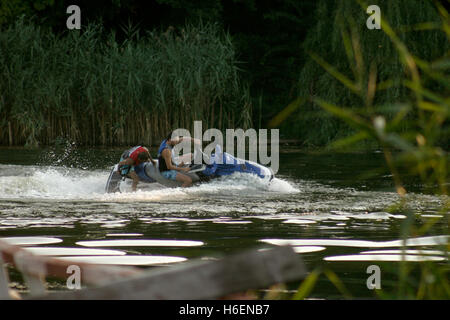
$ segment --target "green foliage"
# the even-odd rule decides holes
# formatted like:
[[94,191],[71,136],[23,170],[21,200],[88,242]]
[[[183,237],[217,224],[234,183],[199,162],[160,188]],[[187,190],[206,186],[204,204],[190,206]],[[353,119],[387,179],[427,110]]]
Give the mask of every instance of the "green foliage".
[[[252,96],[254,100],[254,105],[259,105],[259,109],[254,112],[254,122],[265,127],[276,114],[285,106],[296,98],[298,75],[306,59],[301,49],[301,44],[307,32],[315,22],[314,18],[311,14],[316,5],[316,1],[299,1],[295,0],[269,1],[235,0],[232,6],[225,1],[223,18],[225,27],[230,29],[244,70],[243,75],[250,85]],[[282,129],[282,136],[289,131]]]
[[[82,29],[92,23],[101,23],[106,32],[115,31],[117,41],[122,42],[126,37],[121,28],[129,23],[134,26],[138,25],[141,32],[158,28],[166,29],[170,27],[181,28],[187,23],[195,25],[200,22],[215,23],[231,34],[236,53],[236,57],[242,70],[241,77],[248,84],[253,105],[258,106],[253,113],[253,121],[257,127],[265,126],[276,113],[294,99],[297,93],[297,79],[305,58],[300,46],[307,32],[315,22],[314,18],[311,14],[316,5],[316,0],[288,0],[268,1],[246,0],[196,0],[192,1],[172,0],[154,0],[146,1],[124,0],[79,0],[75,3],[80,6],[82,13],[81,17]],[[66,32],[66,8],[73,3],[69,0],[37,0],[30,1],[0,0],[0,3],[14,4],[15,10],[8,10],[8,19],[0,23],[0,28],[5,28],[16,21],[24,13],[28,22],[30,17],[43,28],[50,28],[57,33]],[[44,10],[37,10],[32,3],[44,3],[50,1]],[[284,135],[284,128],[280,134]]]
[[[323,145],[354,132],[352,128],[326,113],[313,101],[318,98],[332,104],[346,106],[353,110],[363,108],[391,120],[395,116],[402,103],[409,99],[410,93],[407,87],[402,85],[402,80],[406,70],[395,44],[388,35],[380,30],[369,30],[366,26],[367,13],[356,1],[321,1],[317,4],[316,19],[317,23],[311,30],[303,45],[303,50],[311,57],[305,64],[299,76],[299,96],[308,98],[308,102],[286,122],[282,128],[285,132],[303,139],[306,144]],[[449,43],[444,33],[436,27],[441,24],[438,12],[430,0],[402,0],[396,1],[380,0],[372,3],[380,6],[383,19],[390,24],[392,28],[414,57],[424,61],[434,61],[443,55],[449,48]],[[419,115],[411,113],[398,124],[406,131],[413,124],[409,122]],[[441,89],[443,84],[430,77],[427,81],[429,87],[435,90]],[[376,93],[368,91],[372,75],[376,75],[377,88]],[[446,132],[442,132],[441,143],[445,144],[450,135]]]
[[179,9],[183,11],[189,18],[191,22],[206,21],[210,21],[215,22],[219,19],[222,9],[222,5],[220,0],[194,0],[190,1],[176,0],[157,0],[157,3],[167,5],[174,9]]
[[[310,101],[352,128],[353,133],[338,141],[333,145],[341,147],[355,144],[368,139],[375,141],[382,147],[387,165],[393,176],[397,192],[401,198],[401,203],[388,209],[392,212],[400,210],[408,215],[402,224],[400,238],[406,239],[412,236],[426,235],[437,220],[418,228],[414,226],[415,215],[409,208],[405,195],[407,191],[403,183],[405,172],[420,178],[433,194],[443,195],[442,219],[449,219],[448,187],[450,164],[448,126],[450,114],[450,84],[449,80],[450,54],[448,43],[450,39],[450,20],[447,11],[437,1],[435,12],[440,14],[439,21],[413,20],[402,28],[397,24],[395,29],[389,21],[390,15],[382,19],[380,33],[371,40],[387,48],[389,54],[377,63],[379,57],[375,54],[371,60],[370,48],[354,23],[345,24],[340,17],[346,17],[346,21],[352,21],[353,14],[347,2],[341,2],[336,20],[340,27],[341,41],[335,40],[333,54],[340,52],[343,56],[332,59],[337,65],[327,63],[332,57],[324,58],[318,54],[311,53],[312,60],[327,73],[317,80],[327,85],[328,93],[317,89],[322,95],[312,97]],[[449,266],[430,263],[415,264],[403,261],[397,266],[398,282],[396,292],[379,292],[379,298],[414,299],[446,299],[450,298]],[[423,25],[432,26],[431,35],[401,34],[398,30],[414,30],[419,22]],[[299,289],[296,297],[305,298],[318,275],[313,275]],[[428,17],[426,12],[431,4],[427,1],[419,1],[416,8],[420,19]],[[333,276],[329,280],[337,287],[342,287],[338,278]],[[448,244],[441,247],[444,256],[448,256]],[[429,43],[431,48],[420,48],[417,43]],[[367,8],[367,4],[359,0],[360,10]],[[434,46],[442,43],[442,37],[446,42],[438,51]],[[400,15],[406,13],[394,10],[393,14]],[[287,120],[289,114],[280,113]],[[382,61],[390,67],[386,70]],[[339,42],[342,50],[337,50]],[[342,67],[345,60],[347,68]]]
[[0,79],[0,119],[0,143],[6,144],[12,140],[13,144],[49,144],[59,137],[89,145],[121,145],[141,142],[155,143],[171,129],[180,127],[190,129],[194,120],[202,120],[205,126],[218,128],[235,127],[248,128],[251,120],[251,107],[246,89],[240,82],[235,59],[235,53],[229,37],[212,24],[204,24],[197,27],[187,26],[179,31],[171,28],[164,32],[150,32],[142,34],[135,28],[128,28],[128,38],[123,42],[117,42],[114,31],[106,36],[99,25],[90,25],[80,31],[71,31],[61,37],[32,24],[19,21],[0,34],[0,69],[4,71]]
[[43,10],[54,5],[54,0],[34,0],[30,1],[16,0],[0,0],[0,25],[10,23],[16,20],[19,16],[24,15],[29,18],[35,13]]

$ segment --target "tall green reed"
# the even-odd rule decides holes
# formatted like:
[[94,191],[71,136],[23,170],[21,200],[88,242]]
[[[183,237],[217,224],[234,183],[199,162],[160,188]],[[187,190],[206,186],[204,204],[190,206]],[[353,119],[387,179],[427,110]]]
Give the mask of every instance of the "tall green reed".
[[154,145],[172,129],[180,127],[191,129],[195,120],[202,120],[205,127],[224,129],[228,127],[251,127],[251,106],[247,88],[241,83],[234,50],[230,36],[211,24],[188,25],[179,31],[171,28],[165,31],[142,32],[138,29],[130,27],[125,41],[118,41],[114,32],[106,33],[99,24],[88,25],[80,31],[76,30],[57,35],[34,24],[19,20],[15,24],[3,29],[0,35],[0,93],[0,144],[28,145],[49,144],[60,137],[86,145],[127,145],[140,142]]
[[[399,11],[389,18],[382,15],[382,31],[364,30],[365,24],[354,20],[353,16],[368,17],[363,14],[368,5],[361,0],[357,0],[351,7],[348,2],[342,2],[336,9],[335,22],[340,26],[340,40],[335,40],[335,48],[324,57],[316,52],[310,52],[311,57],[328,75],[322,76],[329,92],[323,96],[309,95],[301,96],[273,119],[272,125],[278,125],[297,112],[301,118],[305,101],[309,101],[351,128],[343,138],[334,141],[329,145],[335,150],[352,147],[366,141],[374,141],[383,151],[386,164],[393,177],[396,190],[401,199],[397,207],[389,210],[398,210],[408,216],[402,224],[400,237],[404,240],[414,236],[426,235],[438,219],[419,227],[415,223],[415,214],[408,204],[407,196],[408,188],[404,182],[406,176],[413,176],[420,179],[429,192],[441,197],[443,203],[441,220],[448,228],[450,203],[448,189],[450,162],[449,148],[450,86],[449,76],[450,60],[450,23],[449,14],[439,2],[435,2],[435,12],[441,19],[431,21],[419,20],[414,24],[393,28],[389,21],[404,13]],[[450,297],[449,275],[450,270],[446,264],[422,263],[410,263],[403,261],[398,264],[396,272],[398,276],[397,290],[393,292],[379,292],[380,298],[439,299]],[[312,273],[295,297],[304,298],[310,293],[318,277],[318,271]],[[374,45],[388,47],[381,56],[368,47],[367,37],[372,39]],[[441,247],[443,256],[448,257],[449,244]],[[383,72],[385,63],[391,66],[388,71],[395,70],[395,74]],[[443,47],[436,47],[442,37],[446,39]],[[425,19],[426,7],[418,16]],[[422,1],[421,6],[431,6],[430,2]],[[418,44],[428,45],[428,48],[418,48]],[[337,94],[336,88],[341,88],[341,93]],[[356,7],[360,14],[355,14]],[[338,64],[328,63],[332,60]],[[366,40],[360,41],[364,35]],[[345,53],[340,55],[335,52]]]
[[[389,118],[394,117],[395,111],[390,105],[392,101],[403,102],[411,95],[407,87],[399,85],[402,80],[404,69],[395,46],[387,34],[379,30],[370,30],[366,27],[367,13],[354,1],[340,1],[320,0],[317,5],[315,16],[316,23],[311,29],[302,45],[304,54],[311,57],[306,62],[299,75],[298,91],[300,97],[306,98],[302,107],[285,121],[279,128],[286,134],[295,136],[307,145],[324,145],[355,132],[353,127],[332,117],[315,103],[311,97],[319,97],[334,104],[355,108],[372,103],[372,110]],[[383,18],[391,23],[393,29],[397,31],[398,38],[407,45],[412,54],[426,61],[436,60],[450,47],[445,34],[435,27],[440,23],[440,16],[430,0],[401,0],[395,1],[379,0],[374,3],[380,6]],[[361,95],[362,91],[368,88],[370,68],[375,68],[379,85],[373,102],[363,100],[370,97],[370,93]],[[326,72],[317,60],[330,63],[339,74]],[[353,79],[352,87],[347,87],[341,82],[336,80],[335,75],[342,79]],[[348,49],[355,45],[356,40],[358,47],[354,48],[360,54],[361,60],[358,56],[348,57],[352,53]],[[369,140],[360,140],[358,146],[374,147]],[[406,130],[410,122],[408,117],[401,124]]]

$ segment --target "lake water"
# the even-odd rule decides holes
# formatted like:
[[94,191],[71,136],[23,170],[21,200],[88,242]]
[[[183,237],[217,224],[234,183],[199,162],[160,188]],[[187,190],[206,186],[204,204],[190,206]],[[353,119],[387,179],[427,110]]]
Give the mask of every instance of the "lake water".
[[[383,165],[383,158],[380,152],[344,154],[318,154],[283,148],[280,157],[280,169],[274,180],[269,184],[255,177],[238,175],[185,189],[163,189],[130,193],[105,194],[104,189],[110,168],[120,157],[122,149],[81,149],[72,147],[32,150],[17,148],[0,148],[0,238],[19,237],[36,237],[16,240],[23,241],[36,240],[33,247],[37,254],[64,255],[66,259],[75,259],[82,254],[89,262],[137,265],[151,269],[156,264],[182,263],[191,259],[210,259],[252,248],[260,248],[291,243],[305,263],[309,272],[319,267],[329,268],[336,273],[354,298],[374,297],[366,285],[368,266],[375,264],[381,267],[383,289],[389,290],[395,286],[397,274],[400,232],[407,212],[388,213],[387,209],[399,201],[389,174],[375,171]],[[410,181],[406,188],[410,192],[407,197],[408,206],[415,216],[415,224],[417,228],[431,221],[438,221],[418,241],[410,243],[409,260],[437,260],[433,263],[448,263],[440,251],[448,231],[448,214],[440,210],[445,198],[424,194],[417,183]],[[338,298],[342,295],[325,277],[321,277],[311,296],[317,298]],[[20,277],[12,270],[12,279],[17,289],[22,289]],[[298,287],[298,283],[279,290],[282,294],[292,292]],[[52,281],[49,289],[63,289],[63,282]],[[47,237],[60,239],[51,244],[37,237]],[[82,251],[89,248],[104,251]]]

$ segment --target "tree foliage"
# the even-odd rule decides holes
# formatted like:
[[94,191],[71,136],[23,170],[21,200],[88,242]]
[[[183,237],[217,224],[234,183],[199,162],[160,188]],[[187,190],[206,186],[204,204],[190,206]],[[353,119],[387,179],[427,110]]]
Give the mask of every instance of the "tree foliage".
[[[370,103],[377,113],[391,119],[401,105],[410,98],[410,91],[403,85],[401,80],[407,71],[402,62],[402,58],[388,35],[380,30],[369,30],[366,26],[367,15],[364,8],[355,1],[335,1],[321,0],[316,11],[316,25],[310,31],[303,45],[304,54],[310,57],[306,62],[300,74],[298,95],[308,100],[283,127],[292,135],[303,138],[307,144],[322,145],[348,134],[352,129],[326,112],[313,102],[316,97],[331,103],[356,109],[367,107],[366,94],[360,95],[361,89],[365,94],[371,80],[370,75],[376,73],[376,81],[380,84]],[[427,61],[433,61],[443,56],[449,49],[448,39],[440,27],[441,21],[438,11],[431,1],[423,0],[380,0],[376,2],[381,9],[382,16],[397,33],[399,38],[415,57]],[[439,91],[443,86],[429,78],[431,89]],[[402,123],[407,128],[412,115]]]
[[137,29],[125,30],[129,37],[118,42],[114,32],[104,33],[99,25],[91,24],[86,28],[58,36],[46,29],[20,20],[0,33],[0,68],[3,72],[0,77],[0,144],[50,144],[55,140],[61,138],[88,145],[125,145],[143,142],[150,144],[158,141],[174,128],[191,129],[195,120],[202,120],[206,127],[224,128],[237,127],[245,128],[251,125],[251,103],[246,86],[239,79],[235,58],[235,52],[229,36],[214,24],[189,25],[179,30],[170,27],[166,30],[142,33]]

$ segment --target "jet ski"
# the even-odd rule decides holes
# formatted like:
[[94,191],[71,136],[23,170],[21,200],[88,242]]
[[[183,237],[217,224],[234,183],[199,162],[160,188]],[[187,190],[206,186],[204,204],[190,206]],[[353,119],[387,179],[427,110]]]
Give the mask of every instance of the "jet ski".
[[[202,155],[202,164],[195,164],[201,161],[194,161],[194,164],[188,164],[190,170],[182,173],[191,177],[194,184],[207,182],[215,178],[231,175],[235,173],[241,173],[255,175],[262,179],[269,181],[273,180],[274,175],[271,169],[254,162],[237,158],[225,152],[222,152],[220,146],[216,146],[215,152],[209,157],[203,153],[198,153],[194,152],[194,160],[198,155]],[[180,187],[182,183],[177,181],[167,179],[160,174],[158,160],[155,160],[156,166],[151,162],[145,162],[135,167],[135,171],[139,178],[139,188],[143,185],[147,188],[151,189],[154,187],[168,187],[173,188]],[[127,189],[125,185],[131,185],[132,180],[128,177],[120,174],[118,163],[111,170],[105,189],[106,193],[122,192]]]

